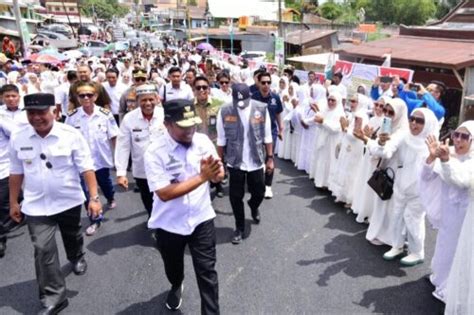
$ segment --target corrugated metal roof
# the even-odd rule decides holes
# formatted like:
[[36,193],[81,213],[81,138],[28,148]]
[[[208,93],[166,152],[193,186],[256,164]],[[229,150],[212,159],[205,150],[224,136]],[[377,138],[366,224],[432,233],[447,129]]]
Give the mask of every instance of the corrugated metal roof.
[[324,37],[337,33],[337,30],[320,30],[314,29],[312,30],[296,31],[289,33],[285,36],[285,42],[286,42],[293,45],[303,45],[305,44]]
[[432,67],[461,69],[470,66],[474,66],[474,41],[460,40],[455,40],[435,38],[404,36],[397,36],[392,38],[355,45],[337,50],[340,55],[344,55],[356,57],[383,60],[383,55],[389,53],[392,55],[392,63],[399,63],[413,65]]

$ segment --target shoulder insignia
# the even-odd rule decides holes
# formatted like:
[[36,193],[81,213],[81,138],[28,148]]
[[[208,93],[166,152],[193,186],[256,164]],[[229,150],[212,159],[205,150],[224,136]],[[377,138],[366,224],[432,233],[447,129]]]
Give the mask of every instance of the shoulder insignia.
[[78,108],[68,111],[68,113],[67,113],[69,117],[72,116],[78,112]]
[[99,107],[99,111],[106,115],[109,115],[110,114],[110,110],[107,109],[102,107]]

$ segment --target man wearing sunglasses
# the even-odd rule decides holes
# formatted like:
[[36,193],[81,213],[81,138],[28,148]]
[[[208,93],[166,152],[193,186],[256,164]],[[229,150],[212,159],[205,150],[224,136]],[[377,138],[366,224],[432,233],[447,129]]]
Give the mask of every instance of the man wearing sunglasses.
[[[94,164],[95,174],[99,185],[107,201],[108,210],[116,208],[116,203],[114,198],[115,192],[110,173],[110,168],[114,168],[113,154],[115,147],[116,138],[119,132],[115,119],[110,111],[95,105],[98,96],[94,85],[90,83],[80,83],[77,88],[77,94],[81,107],[68,113],[65,123],[72,126],[81,132],[87,140],[91,151]],[[101,224],[103,217],[96,218],[90,217],[91,224],[87,229],[85,234],[89,236],[94,235]],[[87,190],[87,186],[83,185],[84,191],[86,195],[86,206],[98,196],[90,195]]]
[[[273,148],[274,150],[277,138],[282,139],[283,126],[281,116],[283,109],[282,103],[280,97],[275,93],[271,92],[271,75],[267,72],[262,72],[257,76],[260,88],[256,93],[252,94],[252,99],[268,104],[266,105],[270,114],[271,127],[273,143]],[[273,170],[266,170],[265,175],[265,198],[270,199],[274,196],[271,188],[273,179]],[[267,156],[269,158],[273,160],[273,149],[272,154]]]
[[[40,298],[43,308],[40,314],[56,314],[68,306],[65,282],[65,277],[61,271],[55,232],[59,228],[63,240],[67,258],[72,264],[72,270],[77,275],[83,275],[87,269],[87,264],[84,258],[83,244],[84,242],[81,231],[81,208],[85,198],[80,182],[80,175],[82,176],[94,201],[89,203],[88,212],[93,217],[100,217],[102,207],[98,195],[93,163],[87,142],[77,129],[55,121],[55,99],[53,94],[38,93],[25,96],[24,103],[29,123],[12,135],[9,148],[10,166],[10,216],[18,223],[25,214],[34,249],[35,268]],[[17,200],[24,183],[24,198],[21,208]]]

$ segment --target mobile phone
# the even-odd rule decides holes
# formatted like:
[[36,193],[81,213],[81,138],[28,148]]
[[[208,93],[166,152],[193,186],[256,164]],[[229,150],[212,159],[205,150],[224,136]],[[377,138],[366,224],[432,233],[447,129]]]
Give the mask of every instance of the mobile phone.
[[411,91],[418,92],[419,92],[420,88],[419,84],[415,83],[411,83],[409,84],[409,88]]
[[383,83],[392,83],[393,79],[392,77],[387,76],[383,76],[380,78],[380,82]]
[[356,115],[354,125],[354,130],[362,130],[362,117],[357,117]]
[[382,123],[381,129],[381,133],[387,134],[391,134],[392,120],[392,119],[388,117],[384,117]]

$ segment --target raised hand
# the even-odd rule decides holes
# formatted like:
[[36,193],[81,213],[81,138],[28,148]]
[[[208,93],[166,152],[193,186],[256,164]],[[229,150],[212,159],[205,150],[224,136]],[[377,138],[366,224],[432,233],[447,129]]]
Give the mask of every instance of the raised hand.
[[449,146],[450,140],[449,138],[445,140],[445,142],[438,146],[437,155],[443,163],[449,161]]

